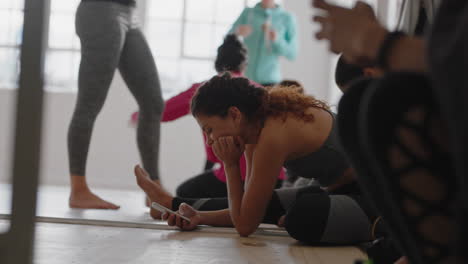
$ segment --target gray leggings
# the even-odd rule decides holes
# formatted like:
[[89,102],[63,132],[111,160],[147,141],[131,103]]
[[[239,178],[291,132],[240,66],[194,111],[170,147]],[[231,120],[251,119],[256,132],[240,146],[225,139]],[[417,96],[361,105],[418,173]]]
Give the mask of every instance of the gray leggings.
[[[328,193],[315,186],[307,186],[309,187],[277,189],[273,196],[273,200],[278,199],[279,202],[286,211],[285,228],[292,237],[302,242],[314,244],[354,244],[371,240],[371,225],[369,216],[363,206],[363,199],[358,195],[338,194]],[[271,209],[267,211],[274,213]]]
[[135,8],[111,2],[102,1],[83,2],[79,5],[76,15],[76,30],[81,42],[81,60],[78,83],[78,96],[75,109],[68,132],[68,145],[70,173],[74,175],[85,175],[86,163],[90,140],[95,120],[104,103],[116,69],[118,68],[130,91],[137,101],[139,108],[139,119],[137,133],[137,141],[143,165],[153,179],[159,179],[158,163],[160,132],[160,119],[164,106],[157,69],[149,47],[138,25]]
[[[369,209],[365,200],[358,194],[357,187],[353,184],[343,187],[335,193],[328,193],[324,191],[317,185],[312,184],[308,186],[276,189],[273,194],[267,208],[262,223],[277,224],[280,217],[285,215],[285,229],[291,236],[299,241],[312,244],[345,245],[360,243],[372,240],[371,231],[371,219],[376,217]],[[177,211],[181,203],[186,203],[198,210],[202,211],[221,210],[229,207],[228,198],[192,198],[174,197],[172,203],[172,209]]]

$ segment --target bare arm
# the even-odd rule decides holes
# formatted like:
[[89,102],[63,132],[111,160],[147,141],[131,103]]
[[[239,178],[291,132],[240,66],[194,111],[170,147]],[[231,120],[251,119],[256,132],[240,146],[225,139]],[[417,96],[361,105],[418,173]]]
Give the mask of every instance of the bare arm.
[[253,153],[254,145],[246,145],[244,154],[246,162],[246,175],[244,185],[245,188],[247,186],[250,178],[252,165],[252,157]]
[[232,221],[236,229],[241,236],[248,236],[254,232],[262,221],[267,207],[272,195],[276,182],[278,176],[282,168],[285,158],[280,154],[285,152],[279,144],[274,144],[281,141],[264,139],[265,141],[257,145],[253,153],[250,172],[249,179],[244,192],[236,178],[231,178],[228,172],[228,187],[231,217]]
[[245,187],[245,193],[242,184],[240,169],[238,161],[244,150],[244,144],[235,144],[233,137],[219,137],[213,144],[213,149],[219,159],[223,161],[227,180],[229,207],[230,216],[233,224],[238,232],[241,236],[247,236],[254,232],[262,220],[276,183],[277,178],[282,168],[286,151],[284,145],[288,145],[281,138],[277,130],[271,128],[269,133],[264,129],[262,133],[262,138],[256,146],[252,149],[252,153],[248,166],[250,172],[248,182]]
[[[428,65],[426,61],[426,44],[423,38],[410,36],[403,36],[394,43],[387,55],[388,60],[387,62],[389,71],[403,71],[426,72],[428,69]],[[356,44],[357,47],[362,46],[362,48],[346,49],[345,47],[344,54],[349,60],[358,63],[365,61],[376,62],[378,54],[386,36],[389,32],[377,23],[369,23],[362,26],[363,33],[358,35],[363,40],[355,39],[354,41],[362,44]]]
[[[388,32],[384,27],[380,25],[373,12],[371,7],[362,2],[358,2],[353,9],[343,8],[335,5],[329,4],[323,0],[313,0],[312,2],[314,7],[326,11],[326,15],[318,15],[314,17],[314,21],[318,22],[321,26],[320,31],[315,36],[320,40],[324,39],[329,41],[331,51],[335,53],[342,53],[349,63],[364,64],[375,63],[380,49]],[[422,38],[407,36],[398,40],[389,51],[388,58],[388,62],[389,70],[396,71],[411,71],[424,72],[428,70],[428,65],[426,61],[426,45]]]
[[224,166],[227,179],[229,209],[231,213],[231,219],[233,224],[237,227],[239,223],[237,217],[239,209],[240,203],[242,199],[244,193],[243,188],[241,177],[240,168],[238,164],[234,164],[230,165],[225,163]]
[[199,224],[203,225],[207,225],[221,227],[232,227],[233,225],[232,221],[231,220],[229,209],[222,209],[224,210],[210,211],[199,211],[200,217],[200,222]]

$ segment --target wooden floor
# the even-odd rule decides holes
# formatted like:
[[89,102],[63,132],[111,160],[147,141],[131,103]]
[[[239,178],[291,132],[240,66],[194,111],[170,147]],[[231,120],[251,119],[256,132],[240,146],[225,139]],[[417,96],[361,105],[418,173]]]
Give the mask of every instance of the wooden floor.
[[[112,264],[123,263],[201,263],[205,264],[218,263],[303,263],[320,264],[325,263],[342,264],[352,264],[355,259],[366,258],[361,251],[352,247],[314,247],[302,245],[286,235],[285,231],[263,225],[263,232],[259,232],[248,238],[240,238],[232,228],[202,228],[198,231],[182,232],[169,227],[163,222],[153,221],[149,216],[143,204],[143,195],[138,192],[107,190],[97,192],[123,206],[118,211],[69,209],[66,202],[68,194],[67,187],[40,187],[38,210],[41,222],[37,224],[34,262],[51,264],[60,263]],[[9,213],[10,185],[0,185],[0,216],[4,217]],[[7,230],[8,220],[0,220],[0,230]],[[56,223],[46,223],[48,219]]]

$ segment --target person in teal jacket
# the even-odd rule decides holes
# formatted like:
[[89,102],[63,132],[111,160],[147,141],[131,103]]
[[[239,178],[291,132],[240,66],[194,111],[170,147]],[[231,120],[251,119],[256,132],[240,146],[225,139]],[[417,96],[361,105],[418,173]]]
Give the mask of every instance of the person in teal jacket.
[[274,0],[263,0],[252,8],[245,8],[233,25],[229,33],[234,33],[243,38],[249,54],[249,64],[246,70],[246,76],[250,79],[258,83],[265,85],[271,85],[279,83],[282,79],[279,61],[279,57],[283,56],[290,60],[294,60],[297,54],[297,46],[296,21],[294,16],[277,5]]

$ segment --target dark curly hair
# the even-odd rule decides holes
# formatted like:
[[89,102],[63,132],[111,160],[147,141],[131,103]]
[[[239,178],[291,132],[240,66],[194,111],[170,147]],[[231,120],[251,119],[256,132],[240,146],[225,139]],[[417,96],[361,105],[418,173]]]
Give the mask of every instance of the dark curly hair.
[[313,107],[329,110],[327,104],[310,96],[300,93],[299,89],[288,87],[276,86],[267,90],[265,88],[252,85],[248,79],[239,77],[233,78],[228,72],[220,76],[215,76],[201,86],[193,97],[191,104],[191,111],[194,116],[201,114],[209,116],[219,116],[223,118],[227,116],[230,107],[236,107],[247,117],[249,121],[263,120],[267,117],[282,117],[285,121],[288,112],[305,121],[310,121],[314,119],[313,114],[305,112],[306,108]]
[[220,73],[225,71],[229,71],[240,72],[246,67],[248,58],[247,55],[247,50],[245,46],[239,39],[235,34],[228,34],[225,38],[222,44],[218,47],[216,60],[215,61],[215,67],[216,71]]
[[304,93],[304,89],[302,85],[302,84],[297,81],[293,80],[284,80],[279,83],[280,84],[275,85],[272,87],[266,87],[268,91],[275,87],[286,87],[290,88],[295,89],[300,93]]

